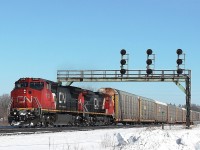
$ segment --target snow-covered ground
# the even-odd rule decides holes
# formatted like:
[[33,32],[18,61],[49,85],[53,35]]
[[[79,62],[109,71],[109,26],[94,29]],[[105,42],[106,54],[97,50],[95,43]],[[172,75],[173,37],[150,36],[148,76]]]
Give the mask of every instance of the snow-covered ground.
[[0,150],[62,150],[116,150],[120,149],[127,150],[200,150],[200,126],[193,126],[192,129],[185,129],[185,126],[174,126],[170,127],[165,125],[165,130],[163,130],[159,127],[138,128],[124,129],[95,130],[89,131],[73,131],[69,132],[69,131],[57,133],[34,134],[28,135],[20,135],[4,136],[0,136]]

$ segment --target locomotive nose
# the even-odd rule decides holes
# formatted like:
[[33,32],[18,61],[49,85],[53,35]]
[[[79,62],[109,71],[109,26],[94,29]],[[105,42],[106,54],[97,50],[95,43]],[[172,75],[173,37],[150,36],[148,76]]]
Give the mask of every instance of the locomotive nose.
[[28,90],[25,88],[21,89],[15,89],[15,90],[11,92],[11,96],[13,100],[13,107],[16,108],[26,108],[27,106],[26,102],[27,100],[28,94]]
[[21,89],[13,90],[11,93],[12,98],[13,97],[20,96],[26,96],[27,92],[28,93],[27,89],[23,88],[25,89]]

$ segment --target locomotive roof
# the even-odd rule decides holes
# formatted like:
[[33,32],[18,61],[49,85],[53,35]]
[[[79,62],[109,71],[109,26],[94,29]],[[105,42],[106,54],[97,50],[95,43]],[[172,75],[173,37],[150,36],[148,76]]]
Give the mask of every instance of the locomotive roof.
[[45,81],[49,83],[52,83],[57,84],[59,83],[49,80],[48,80],[41,78],[37,78],[25,77],[26,78],[21,78],[17,81],[15,82],[22,81],[30,80],[33,81]]

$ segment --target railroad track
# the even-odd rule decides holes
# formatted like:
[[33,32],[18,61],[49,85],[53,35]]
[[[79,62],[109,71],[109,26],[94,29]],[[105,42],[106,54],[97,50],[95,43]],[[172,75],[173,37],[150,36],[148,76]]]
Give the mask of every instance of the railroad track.
[[[40,128],[20,128],[8,126],[4,127],[0,127],[0,136],[18,135],[25,134],[34,134],[49,133],[60,132],[71,131],[69,132],[78,131],[85,131],[101,129],[112,129],[129,128],[135,128],[148,127],[150,125],[129,125],[125,126],[121,125],[114,126],[114,125],[112,126],[89,126],[77,127],[73,126],[63,127],[58,127]],[[157,127],[159,126],[157,125],[156,125]]]

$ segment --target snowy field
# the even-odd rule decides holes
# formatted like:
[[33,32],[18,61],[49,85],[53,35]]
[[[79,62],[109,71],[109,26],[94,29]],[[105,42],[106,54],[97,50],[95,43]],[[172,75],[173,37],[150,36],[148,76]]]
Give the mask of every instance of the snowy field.
[[0,136],[0,150],[105,150],[153,150],[200,150],[200,126],[193,126],[192,129],[185,129],[185,126],[165,126],[165,130],[163,130],[159,127],[140,128],[122,129],[117,129],[85,131],[73,131],[69,132],[69,131],[57,133],[34,134],[28,135],[24,135]]

